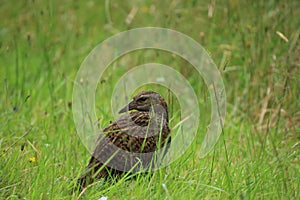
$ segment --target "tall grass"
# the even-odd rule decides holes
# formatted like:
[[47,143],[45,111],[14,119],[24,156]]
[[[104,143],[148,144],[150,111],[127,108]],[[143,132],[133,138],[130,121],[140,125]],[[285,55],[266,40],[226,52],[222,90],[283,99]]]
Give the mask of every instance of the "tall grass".
[[[300,97],[300,72],[299,68],[300,48],[299,38],[300,30],[299,16],[300,12],[300,4],[297,0],[281,1],[212,1],[208,2],[196,1],[106,1],[100,4],[93,1],[80,2],[71,0],[63,3],[59,1],[1,1],[0,8],[0,97],[1,101],[0,108],[0,199],[96,199],[106,195],[110,199],[287,199],[299,199],[300,183],[299,165]],[[121,31],[143,26],[157,26],[170,28],[183,32],[196,40],[206,48],[218,66],[224,80],[227,96],[227,116],[224,126],[224,132],[213,150],[203,160],[198,156],[203,134],[210,118],[210,97],[206,87],[191,65],[180,58],[164,52],[148,50],[134,52],[119,59],[105,73],[104,89],[97,93],[96,109],[102,126],[107,125],[112,118],[110,107],[110,97],[115,83],[122,74],[135,65],[151,62],[159,62],[173,67],[181,72],[193,86],[199,99],[201,116],[197,139],[183,156],[166,168],[147,174],[139,174],[133,179],[127,176],[117,182],[99,182],[88,188],[81,194],[73,191],[75,180],[84,169],[90,155],[77,136],[72,116],[72,89],[77,70],[85,57],[99,42]],[[176,100],[171,96],[168,100],[171,110],[173,123],[180,122]],[[145,86],[160,91],[168,99],[168,90],[157,86]],[[131,20],[126,20],[132,9],[138,10]]]

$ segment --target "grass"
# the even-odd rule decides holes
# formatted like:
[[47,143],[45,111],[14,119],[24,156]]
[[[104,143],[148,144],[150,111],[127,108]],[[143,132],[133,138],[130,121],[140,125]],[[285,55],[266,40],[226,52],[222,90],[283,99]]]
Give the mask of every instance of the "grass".
[[[300,72],[299,68],[300,48],[299,36],[300,32],[300,4],[297,0],[281,1],[272,1],[241,2],[236,0],[203,2],[197,1],[126,1],[120,2],[107,0],[99,5],[93,1],[81,2],[69,0],[62,4],[60,1],[1,1],[0,6],[0,83],[0,124],[0,199],[98,199],[102,196],[106,196],[110,199],[299,199],[300,184],[300,142],[300,98]],[[201,137],[197,138],[185,154],[169,166],[149,174],[140,174],[134,180],[127,177],[115,183],[106,182],[89,187],[82,195],[73,191],[75,180],[84,169],[90,155],[77,136],[73,120],[71,107],[73,82],[82,61],[99,42],[121,31],[143,26],[155,26],[171,28],[187,34],[203,45],[208,51],[222,73],[227,93],[227,117],[224,126],[224,132],[213,150],[204,159],[199,157]],[[105,74],[104,92],[97,95],[97,112],[101,125],[107,125],[112,118],[110,107],[110,96],[117,79],[132,66],[149,62],[159,62],[173,67],[180,71],[191,83],[199,98],[201,113],[199,135],[205,131],[210,114],[209,94],[202,80],[187,62],[165,52],[146,50],[126,55],[114,63]],[[176,100],[169,99],[169,105],[173,114],[173,123],[178,121]],[[130,23],[125,22],[130,11],[137,8],[137,12]],[[167,96],[167,90],[156,86],[152,86]]]

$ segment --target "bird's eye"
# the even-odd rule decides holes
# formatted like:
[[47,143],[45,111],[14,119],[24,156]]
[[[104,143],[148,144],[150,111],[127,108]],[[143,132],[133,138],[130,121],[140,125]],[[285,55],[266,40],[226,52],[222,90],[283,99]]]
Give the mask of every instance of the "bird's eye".
[[136,101],[140,102],[144,102],[148,99],[145,97],[141,97]]

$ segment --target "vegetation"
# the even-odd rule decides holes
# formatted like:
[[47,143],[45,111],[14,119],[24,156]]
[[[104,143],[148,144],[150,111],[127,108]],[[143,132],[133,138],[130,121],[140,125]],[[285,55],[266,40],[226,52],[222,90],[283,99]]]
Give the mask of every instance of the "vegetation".
[[[7,1],[0,2],[0,102],[0,199],[98,199],[103,196],[109,199],[300,199],[300,193],[300,109],[300,20],[300,4],[298,0],[242,1],[235,0],[223,1],[156,1],[112,1],[106,0],[101,3],[92,0],[86,1]],[[86,56],[97,44],[119,32],[145,26],[165,27],[179,31],[190,36],[207,49],[221,72],[226,89],[227,99],[227,113],[223,133],[215,147],[205,158],[200,158],[201,136],[197,139],[183,156],[164,169],[148,174],[140,174],[131,180],[129,175],[117,181],[100,182],[88,188],[81,193],[74,191],[75,180],[85,168],[90,155],[77,136],[72,114],[72,90],[77,71]],[[110,98],[115,83],[127,70],[136,65],[151,62],[157,62],[172,66],[181,72],[190,82],[197,94],[200,101],[201,123],[197,134],[205,132],[210,115],[209,93],[200,76],[195,74],[193,67],[185,61],[166,52],[150,50],[142,50],[124,56],[111,65],[105,73],[102,93],[97,92],[96,105],[100,126],[106,126],[113,118],[110,108]],[[174,126],[179,120],[176,114],[178,106],[170,97],[169,101]],[[167,97],[168,91],[158,86],[145,86],[149,88],[153,87]]]

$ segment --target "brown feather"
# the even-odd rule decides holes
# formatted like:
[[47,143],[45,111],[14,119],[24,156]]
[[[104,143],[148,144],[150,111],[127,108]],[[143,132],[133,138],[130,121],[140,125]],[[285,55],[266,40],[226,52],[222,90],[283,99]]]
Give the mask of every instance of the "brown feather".
[[[85,174],[78,179],[78,183],[83,187],[92,182],[96,179],[109,177],[109,175],[119,175],[132,169],[134,173],[142,169],[146,169],[153,164],[153,153],[167,144],[169,145],[171,141],[170,134],[170,130],[168,126],[168,108],[164,99],[158,94],[152,91],[143,91],[136,95],[126,108],[132,112],[124,114],[108,126],[103,129],[103,133],[98,137],[96,148],[95,148],[90,160]],[[123,113],[126,107],[121,110]],[[107,166],[114,166],[112,168]]]

